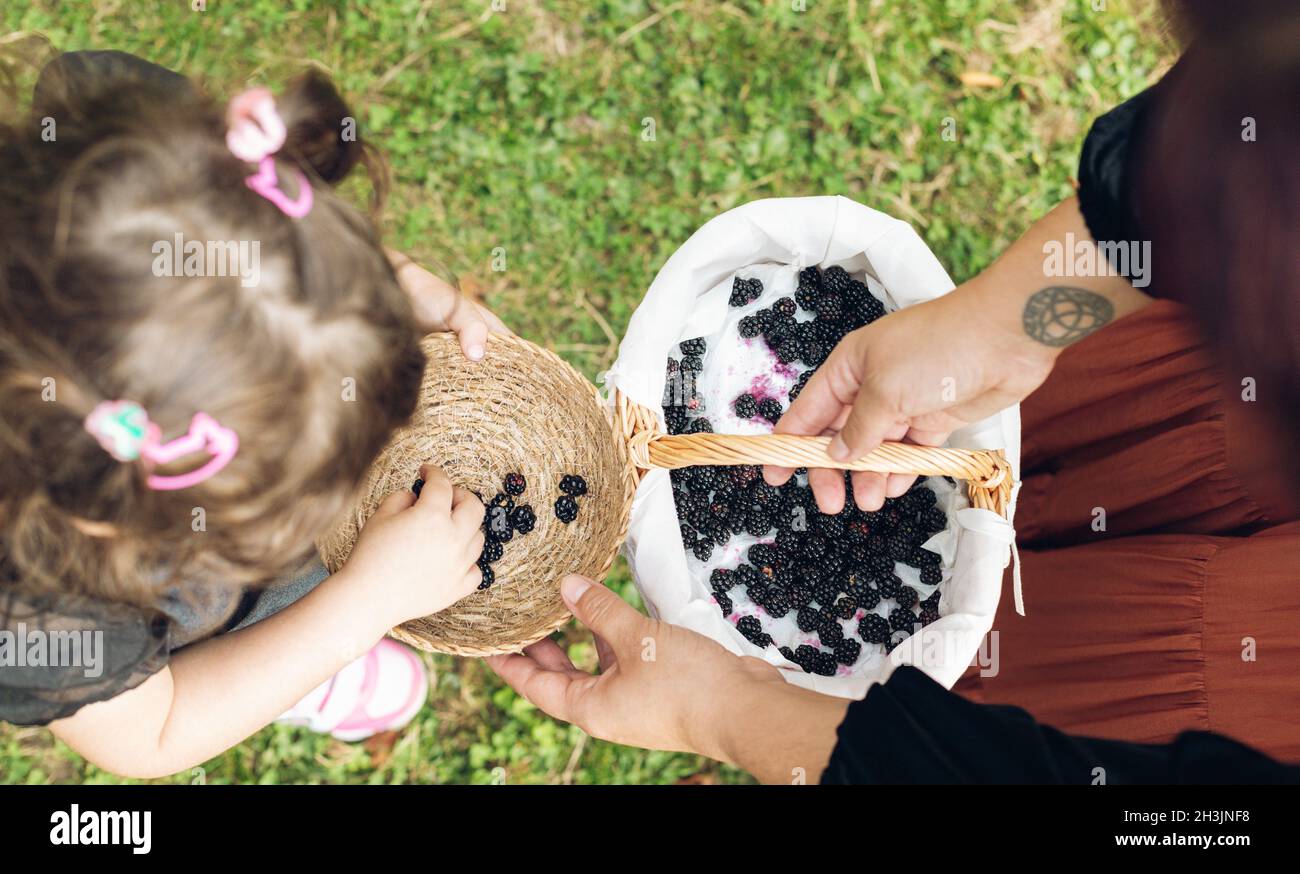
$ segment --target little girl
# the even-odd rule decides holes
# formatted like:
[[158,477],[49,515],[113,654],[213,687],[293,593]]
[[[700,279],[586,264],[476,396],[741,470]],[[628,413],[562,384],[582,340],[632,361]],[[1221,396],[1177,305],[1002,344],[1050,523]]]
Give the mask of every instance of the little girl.
[[64,54],[42,72],[28,118],[0,127],[0,699],[0,720],[43,725],[100,768],[136,778],[170,774],[204,762],[285,713],[350,740],[404,723],[422,703],[427,683],[418,659],[383,636],[393,625],[443,609],[477,587],[483,506],[428,465],[421,494],[396,493],[380,505],[343,570],[326,579],[312,545],[347,508],[369,464],[414,408],[425,364],[417,341],[424,330],[456,330],[469,357],[481,357],[491,317],[418,268],[381,248],[374,226],[329,189],[367,156],[348,108],[325,78],[309,74],[278,99],[258,88],[219,108],[180,75],[118,52]]

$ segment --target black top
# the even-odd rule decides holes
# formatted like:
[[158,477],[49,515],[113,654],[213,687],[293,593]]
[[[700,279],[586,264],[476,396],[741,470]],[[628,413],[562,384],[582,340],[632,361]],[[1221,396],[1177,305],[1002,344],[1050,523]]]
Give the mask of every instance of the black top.
[[899,783],[1042,783],[1087,785],[1104,781],[1108,785],[1144,783],[1300,783],[1300,766],[1285,765],[1230,739],[1207,732],[1186,732],[1167,745],[1133,743],[1073,736],[1036,722],[1026,711],[1015,707],[976,704],[948,691],[913,666],[898,668],[886,684],[873,686],[864,699],[851,704],[838,732],[838,742],[820,782],[830,784]]
[[[1180,61],[1156,85],[1134,96],[1095,120],[1084,141],[1078,169],[1078,203],[1085,222],[1094,240],[1098,242],[1128,242],[1149,240],[1150,236],[1144,232],[1141,211],[1137,202],[1134,180],[1143,159],[1147,131],[1153,108],[1181,71]],[[1112,266],[1122,275],[1131,279],[1129,265],[1112,261]],[[1143,291],[1152,295],[1153,288],[1145,287]],[[1106,249],[1108,256],[1113,255],[1114,249]]]

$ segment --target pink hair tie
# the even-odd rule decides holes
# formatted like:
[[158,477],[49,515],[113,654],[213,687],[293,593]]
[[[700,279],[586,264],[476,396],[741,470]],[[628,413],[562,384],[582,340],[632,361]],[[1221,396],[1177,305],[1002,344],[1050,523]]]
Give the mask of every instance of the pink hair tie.
[[142,406],[132,401],[116,400],[99,403],[84,422],[85,429],[117,460],[127,462],[143,459],[151,464],[166,464],[193,453],[205,451],[211,456],[208,462],[193,471],[173,476],[148,475],[147,484],[153,490],[178,490],[202,483],[224,468],[237,453],[239,442],[237,434],[202,411],[193,415],[188,433],[166,443],[161,443],[161,432],[158,426],[150,421]]
[[232,99],[227,112],[228,129],[226,137],[227,146],[234,155],[244,161],[258,164],[258,172],[244,180],[246,185],[292,218],[301,218],[309,213],[313,204],[313,196],[309,181],[300,169],[294,168],[298,185],[298,196],[292,199],[280,188],[274,156],[284,144],[287,134],[286,127],[276,108],[272,93],[264,88],[255,88],[244,92]]

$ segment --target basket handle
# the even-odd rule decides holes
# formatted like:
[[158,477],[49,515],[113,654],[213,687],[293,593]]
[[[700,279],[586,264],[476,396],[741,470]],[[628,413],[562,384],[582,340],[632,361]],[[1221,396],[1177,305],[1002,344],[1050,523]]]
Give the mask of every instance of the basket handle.
[[864,456],[847,462],[834,459],[827,453],[830,437],[779,434],[735,435],[708,433],[665,435],[659,428],[657,418],[647,410],[628,403],[619,410],[625,422],[623,432],[633,464],[641,470],[707,465],[771,465],[792,468],[807,467],[951,477],[967,481],[972,505],[1006,516],[1012,484],[1012,473],[1002,450],[975,450],[886,442]]

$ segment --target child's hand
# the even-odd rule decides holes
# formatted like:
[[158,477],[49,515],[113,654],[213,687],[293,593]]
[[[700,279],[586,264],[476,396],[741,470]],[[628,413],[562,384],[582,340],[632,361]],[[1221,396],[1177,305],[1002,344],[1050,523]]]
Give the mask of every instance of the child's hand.
[[394,269],[401,287],[411,297],[418,326],[426,332],[451,331],[457,333],[463,353],[472,360],[482,359],[488,333],[511,333],[496,315],[486,308],[462,296],[457,289],[418,265],[408,257],[392,250],[385,250]]
[[420,468],[425,483],[418,498],[408,490],[396,492],[385,499],[364,526],[352,553],[340,572],[351,577],[356,585],[369,586],[374,595],[370,602],[383,613],[383,626],[390,627],[415,618],[437,613],[476,590],[482,576],[476,564],[483,547],[484,506],[472,492],[452,485],[442,469],[427,463]]

